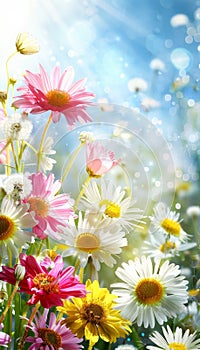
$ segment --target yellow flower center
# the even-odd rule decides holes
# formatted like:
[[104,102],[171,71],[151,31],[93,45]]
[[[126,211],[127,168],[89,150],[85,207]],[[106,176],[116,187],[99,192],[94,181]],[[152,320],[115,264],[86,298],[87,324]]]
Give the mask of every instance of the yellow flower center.
[[59,89],[55,89],[47,92],[46,97],[49,104],[56,107],[62,107],[66,105],[70,100],[71,97],[70,96],[66,91],[58,90]]
[[100,246],[100,241],[98,237],[93,234],[89,233],[83,233],[79,235],[76,240],[76,247],[80,250],[89,253],[91,253],[98,250]]
[[39,273],[33,278],[33,282],[36,288],[37,288],[46,292],[47,293],[58,293],[59,291],[59,289],[57,283],[55,282],[56,280],[57,279],[53,276],[48,275],[44,273]]
[[135,291],[137,297],[139,302],[140,302],[143,304],[150,305],[158,303],[162,298],[164,290],[163,286],[159,281],[154,278],[142,278],[144,279],[140,280],[136,286]]
[[51,329],[47,328],[39,328],[38,331],[38,335],[41,339],[42,337],[43,343],[40,345],[43,347],[47,345],[47,346],[51,347],[51,349],[57,350],[62,347],[62,339],[59,333],[58,333]]
[[100,305],[91,303],[91,304],[85,306],[83,310],[83,315],[82,313],[83,318],[87,320],[89,322],[96,323],[94,324],[99,324],[101,321],[104,314],[104,310],[103,309]]
[[93,169],[88,166],[86,168],[86,170],[87,172],[90,177],[99,178],[102,176],[97,174],[92,170]]
[[189,296],[194,297],[198,296],[200,292],[200,290],[198,289],[192,289],[188,291]]
[[108,216],[112,218],[119,218],[121,213],[121,209],[119,205],[111,201],[107,200],[102,200],[100,204],[100,206],[106,205],[106,207],[104,213]]
[[0,241],[6,240],[11,237],[14,234],[15,230],[15,224],[13,220],[5,215],[0,215]]
[[159,248],[161,252],[165,253],[171,250],[171,249],[175,249],[176,248],[176,244],[175,243],[170,241],[167,241],[161,245],[160,246]]
[[47,256],[53,261],[56,259],[57,255],[56,251],[53,249],[48,249],[46,252]]
[[180,236],[181,228],[181,227],[179,223],[171,219],[167,218],[165,218],[161,223],[161,227],[168,233],[176,236]]
[[180,343],[172,342],[174,343],[170,343],[169,345],[169,349],[172,350],[187,350],[186,346],[184,344]]
[[19,133],[22,127],[20,123],[19,122],[17,123],[13,123],[11,126],[11,131],[14,132]]
[[41,217],[46,217],[48,213],[48,204],[44,199],[37,197],[33,197],[28,199],[28,203],[30,204],[30,210],[34,211],[36,214],[37,215]]

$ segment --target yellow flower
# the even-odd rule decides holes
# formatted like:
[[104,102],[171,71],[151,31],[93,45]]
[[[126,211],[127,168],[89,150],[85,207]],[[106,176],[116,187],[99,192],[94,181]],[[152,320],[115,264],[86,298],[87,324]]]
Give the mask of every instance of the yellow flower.
[[117,338],[126,336],[131,330],[128,326],[132,324],[127,320],[121,317],[120,311],[114,309],[116,304],[114,301],[117,297],[109,292],[107,288],[100,288],[97,280],[91,282],[89,279],[86,283],[87,296],[83,298],[72,298],[72,300],[63,300],[63,307],[57,307],[58,310],[67,315],[67,317],[64,322],[71,330],[75,334],[81,339],[84,335],[86,340],[89,340],[89,350],[99,341],[99,337],[106,342],[110,343],[115,342]]
[[16,48],[18,52],[25,55],[30,55],[39,52],[39,46],[35,39],[28,33],[24,32],[19,34],[16,40]]

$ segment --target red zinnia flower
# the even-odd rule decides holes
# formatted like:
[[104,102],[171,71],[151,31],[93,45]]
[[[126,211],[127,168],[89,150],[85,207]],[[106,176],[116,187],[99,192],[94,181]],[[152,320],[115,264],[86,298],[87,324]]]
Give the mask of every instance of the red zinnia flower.
[[[54,261],[54,267],[50,270],[45,268],[44,264],[42,262],[39,264],[35,257],[30,255],[28,256],[22,253],[20,255],[20,264],[25,267],[26,271],[24,278],[20,281],[19,286],[20,290],[19,291],[27,294],[31,294],[32,296],[28,303],[30,305],[36,304],[39,300],[43,308],[50,308],[53,306],[62,306],[62,299],[66,299],[70,297],[84,297],[86,294],[85,286],[79,282],[78,277],[74,275],[74,267],[71,266],[67,267],[63,270],[64,264],[61,256],[57,256],[57,257]],[[2,266],[2,270],[0,273],[0,279],[9,283],[15,285],[16,281],[15,272],[15,268],[10,268],[6,266]]]

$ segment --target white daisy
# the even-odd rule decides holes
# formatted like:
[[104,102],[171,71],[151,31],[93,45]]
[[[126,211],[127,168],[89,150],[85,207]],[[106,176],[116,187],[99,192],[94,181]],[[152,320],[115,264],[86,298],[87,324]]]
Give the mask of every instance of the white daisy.
[[3,181],[2,183],[2,187],[6,193],[6,194],[11,196],[14,199],[23,199],[30,194],[30,193],[32,189],[32,183],[30,179],[27,178],[29,177],[23,174],[18,173],[16,174],[11,174],[10,176],[6,176]]
[[14,113],[13,115],[9,116],[2,121],[1,124],[2,130],[6,138],[19,141],[26,140],[28,139],[31,133],[33,127],[32,122],[28,119],[27,114]]
[[196,218],[200,216],[200,206],[189,206],[186,211],[186,213],[189,217],[194,218]]
[[178,265],[170,264],[168,260],[162,264],[160,259],[156,259],[154,264],[150,257],[141,256],[141,259],[136,258],[134,262],[130,260],[128,263],[122,263],[122,267],[117,267],[116,274],[123,282],[111,284],[111,287],[115,288],[112,293],[119,297],[117,300],[118,304],[117,308],[121,310],[122,316],[128,319],[132,322],[137,322],[138,326],[144,325],[145,328],[149,327],[154,328],[156,322],[162,325],[168,318],[175,317],[183,311],[184,305],[188,300],[187,289],[187,282],[184,276],[180,275],[181,271]]
[[116,348],[114,349],[117,350],[137,350],[137,348],[132,345],[128,344],[122,344],[124,345],[120,345]]
[[179,240],[173,240],[167,239],[164,235],[160,235],[160,233],[156,233],[156,234],[150,236],[148,241],[144,241],[144,244],[142,248],[142,252],[146,255],[148,255],[151,257],[168,258],[173,257],[177,255],[179,255],[180,252],[188,250],[193,248],[197,245],[196,244],[195,242],[188,243],[190,242],[183,243]]
[[148,87],[148,85],[146,81],[147,80],[145,80],[141,78],[133,78],[128,81],[128,88],[130,92],[134,92],[137,93],[141,91],[146,91]]
[[149,97],[144,97],[146,98],[142,99],[141,104],[142,109],[146,112],[147,112],[153,109],[161,107],[160,106],[160,105],[159,101],[158,101],[154,99]]
[[139,223],[145,223],[141,220],[142,218],[142,211],[139,209],[134,207],[135,202],[132,201],[130,197],[126,196],[124,190],[121,190],[120,186],[116,187],[112,182],[108,182],[107,186],[103,178],[99,187],[95,181],[92,181],[85,189],[84,195],[80,202],[81,209],[88,210],[93,213],[102,213],[102,218],[109,219],[111,223],[116,223],[120,224],[123,228],[127,229],[131,229],[135,227],[140,226]]
[[165,71],[165,63],[161,60],[157,58],[153,59],[150,63],[150,68],[155,71],[157,72],[159,71],[161,72]]
[[28,229],[36,225],[37,222],[35,220],[32,213],[27,212],[29,206],[26,204],[16,206],[14,200],[9,198],[5,196],[2,201],[0,212],[0,257],[5,258],[7,257],[7,252],[9,249],[16,258],[18,255],[18,248],[20,248],[27,242],[31,240],[31,233],[24,230],[24,229]]
[[125,232],[121,231],[121,227],[118,225],[103,226],[105,227],[98,226],[98,220],[96,215],[96,226],[90,215],[85,215],[84,220],[80,211],[79,213],[78,226],[77,228],[74,219],[69,219],[69,228],[65,228],[66,237],[64,242],[68,247],[62,256],[76,256],[80,261],[81,267],[85,267],[88,261],[89,257],[92,259],[95,268],[98,272],[100,269],[100,263],[104,263],[111,268],[117,262],[112,256],[112,254],[116,255],[121,253],[122,247],[127,246],[127,239],[123,236],[125,236]]
[[54,144],[54,141],[52,137],[47,137],[44,142],[41,154],[40,166],[42,171],[45,173],[47,171],[51,171],[53,167],[53,166],[56,162],[56,160],[47,156],[52,155],[56,153],[56,151],[52,149],[52,145]]
[[179,218],[180,214],[170,210],[171,209],[164,204],[164,203],[160,202],[159,201],[154,208],[154,215],[150,216],[151,224],[150,228],[150,232],[153,233],[157,231],[164,234],[165,235],[170,235],[170,240],[173,240],[173,236],[176,240],[177,238],[181,241],[185,241],[190,237],[182,228],[180,224]]
[[187,329],[184,334],[182,328],[176,327],[174,334],[171,329],[167,324],[167,329],[163,327],[162,328],[163,333],[164,337],[157,331],[154,332],[150,338],[150,340],[157,346],[148,345],[147,348],[149,350],[196,350],[200,349],[200,339],[196,339],[196,332],[190,335],[190,331],[191,330]]
[[82,131],[79,136],[79,141],[82,143],[91,142],[95,141],[95,138],[93,133],[88,131]]
[[177,14],[172,17],[170,21],[170,23],[172,26],[173,27],[184,26],[188,24],[189,23],[189,19],[187,15],[180,13],[181,14]]

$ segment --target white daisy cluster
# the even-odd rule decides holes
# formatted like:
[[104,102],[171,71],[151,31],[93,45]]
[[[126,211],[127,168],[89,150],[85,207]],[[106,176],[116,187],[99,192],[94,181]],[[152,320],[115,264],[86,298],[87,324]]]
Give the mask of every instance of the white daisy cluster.
[[138,227],[144,224],[142,212],[139,208],[135,207],[135,201],[132,200],[131,196],[127,195],[125,190],[122,190],[121,186],[115,186],[110,180],[107,184],[102,178],[99,186],[96,181],[92,181],[85,189],[84,194],[85,195],[81,198],[79,206],[81,210],[95,214],[101,213],[101,221],[103,221],[105,226],[115,223],[119,224],[126,232],[130,232],[136,227]]
[[172,211],[164,203],[160,202],[155,205],[154,210],[154,215],[150,217],[151,222],[149,230],[149,235],[148,239],[144,243],[144,245],[142,249],[144,254],[147,254],[152,257],[169,258],[179,254],[181,252],[190,249],[194,248],[197,244],[194,242],[189,243],[190,236],[185,232],[181,226],[181,222],[179,219],[180,214]]
[[82,197],[78,206],[79,211],[78,226],[75,219],[69,220],[69,228],[64,228],[65,238],[64,242],[67,247],[62,256],[75,256],[79,259],[81,267],[85,267],[89,259],[97,272],[101,267],[101,263],[105,263],[107,266],[112,267],[117,263],[116,259],[112,256],[117,256],[122,252],[122,248],[128,245],[126,234],[133,231],[134,228],[137,227],[143,223],[142,218],[143,218],[141,210],[135,207],[134,203],[124,190],[122,190],[120,186],[116,187],[112,182],[106,183],[102,178],[99,186],[95,180],[89,183],[89,185],[84,187],[84,194]]

